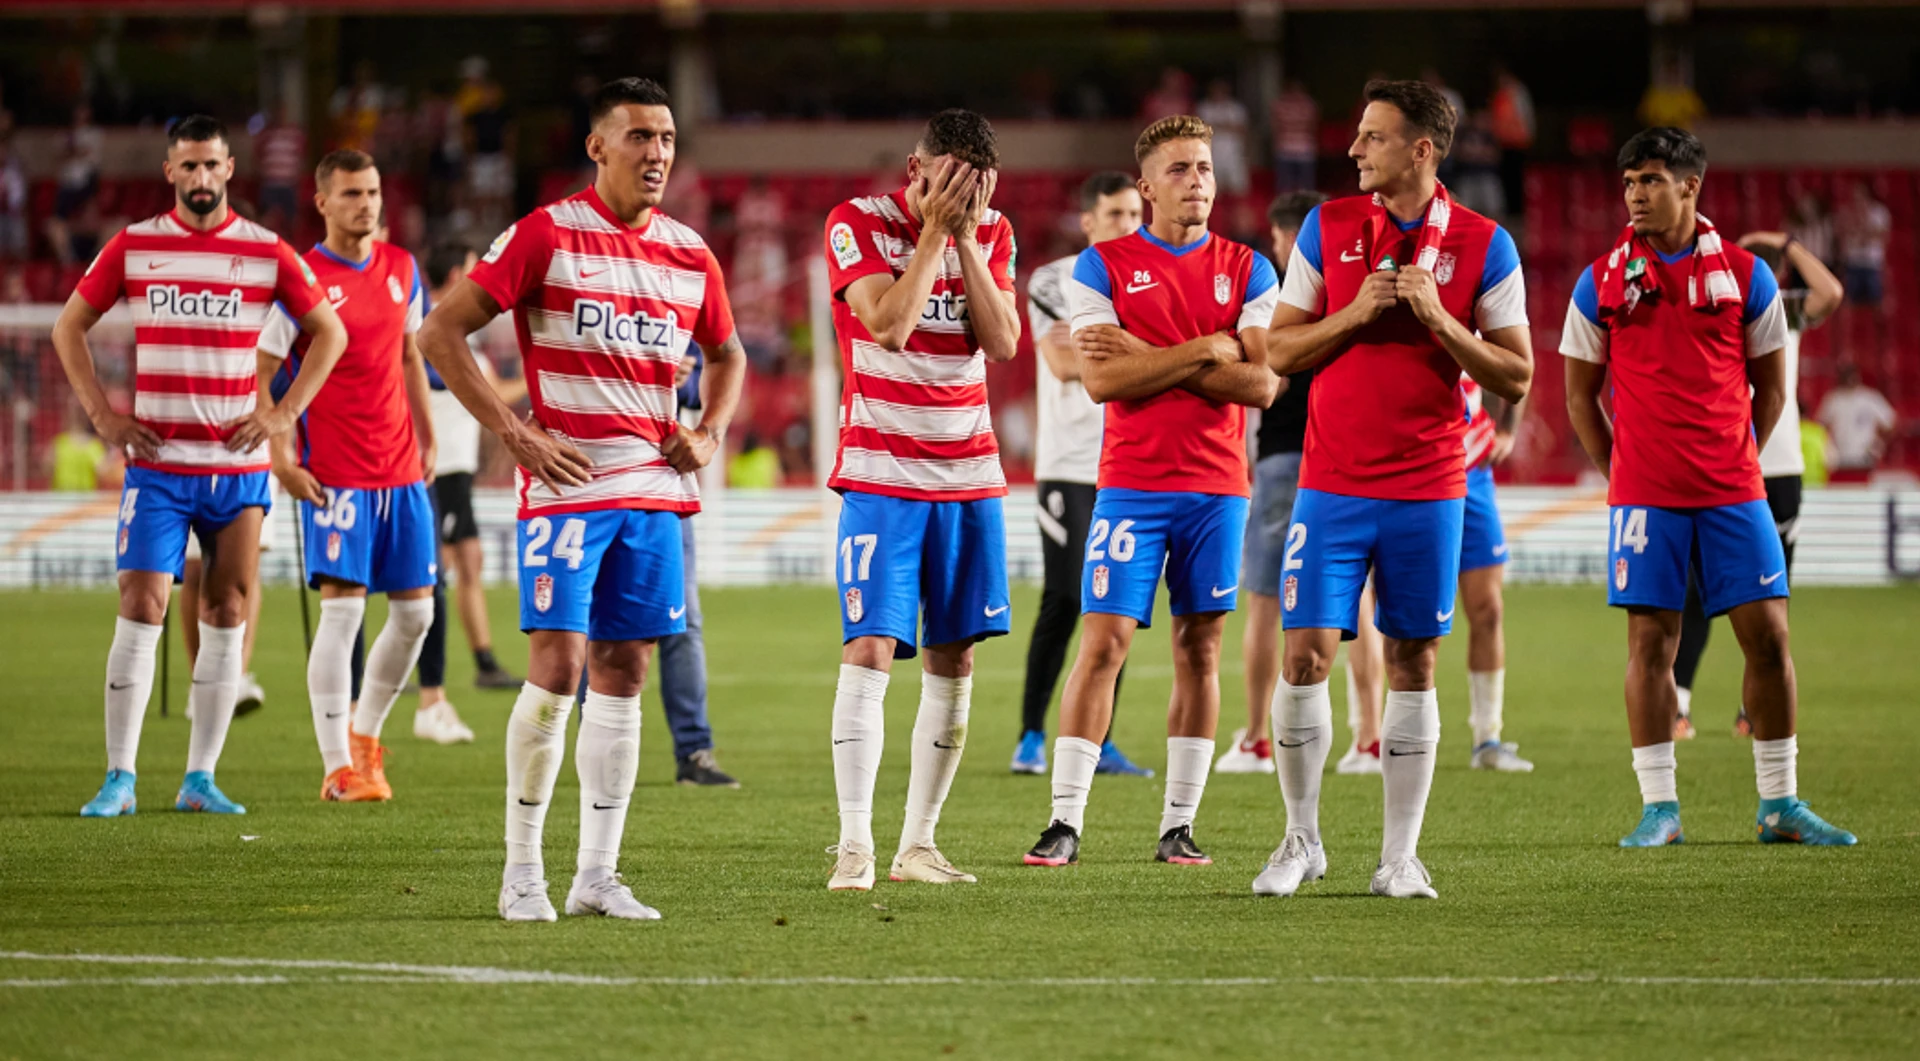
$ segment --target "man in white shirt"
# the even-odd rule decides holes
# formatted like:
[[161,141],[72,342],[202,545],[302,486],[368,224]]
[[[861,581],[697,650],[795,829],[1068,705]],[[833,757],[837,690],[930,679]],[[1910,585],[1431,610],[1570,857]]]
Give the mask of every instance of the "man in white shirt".
[[[1069,335],[1065,287],[1078,253],[1042,265],[1030,278],[1028,309],[1038,364],[1037,408],[1038,436],[1035,470],[1045,586],[1029,649],[1023,698],[1023,734],[1010,765],[1014,774],[1047,774],[1045,721],[1081,612],[1081,578],[1102,444],[1103,412],[1082,386],[1079,357]],[[1142,224],[1143,202],[1131,175],[1104,171],[1089,177],[1080,190],[1080,226],[1092,244],[1129,235]],[[1152,771],[1137,766],[1116,748],[1109,736],[1103,743],[1097,772],[1152,777]]]
[[1849,362],[1839,366],[1836,386],[1824,397],[1817,418],[1828,427],[1834,446],[1836,479],[1845,478],[1839,473],[1852,472],[1855,480],[1861,479],[1877,465],[1898,423],[1895,411],[1884,396],[1861,382],[1858,368]]

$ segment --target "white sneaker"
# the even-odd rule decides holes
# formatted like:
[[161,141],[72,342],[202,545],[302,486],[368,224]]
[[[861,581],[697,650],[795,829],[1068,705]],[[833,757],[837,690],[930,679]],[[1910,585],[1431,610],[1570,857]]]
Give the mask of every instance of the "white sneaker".
[[264,701],[264,690],[252,672],[245,673],[238,688],[235,711],[235,717],[243,716],[261,708]]
[[839,855],[827,888],[832,891],[871,891],[875,881],[875,860],[872,851],[848,845],[837,845],[826,849],[828,853]]
[[1487,741],[1474,748],[1470,768],[1503,772],[1528,773],[1534,769],[1534,764],[1517,756],[1517,744],[1509,742]]
[[1431,877],[1421,861],[1416,857],[1410,857],[1391,865],[1381,865],[1372,876],[1370,888],[1373,894],[1392,898],[1437,898],[1437,893],[1432,886]]
[[416,738],[430,741],[443,745],[472,742],[475,738],[473,731],[463,723],[450,701],[442,701],[429,707],[423,707],[417,710],[414,717],[413,731]]
[[1338,761],[1335,768],[1337,773],[1343,775],[1378,775],[1382,773],[1381,761],[1379,755],[1369,753],[1354,745]]
[[502,919],[511,922],[552,922],[557,920],[557,915],[547,894],[547,883],[543,880],[519,880],[503,883],[499,897],[499,912]]
[[1214,766],[1215,772],[1233,774],[1275,774],[1275,765],[1270,753],[1267,757],[1260,756],[1254,742],[1246,740],[1247,729],[1241,728],[1234,733],[1228,745],[1228,750],[1221,755]]
[[620,919],[643,921],[661,920],[661,913],[636,899],[617,872],[586,881],[576,875],[564,906],[568,916],[596,915]]
[[914,846],[897,855],[891,866],[890,880],[896,882],[918,882],[935,884],[976,883],[977,879],[974,875],[958,870],[931,844]]
[[1322,843],[1309,841],[1303,831],[1289,830],[1280,846],[1270,857],[1262,871],[1253,882],[1252,889],[1256,895],[1279,896],[1292,896],[1304,881],[1319,880],[1325,876],[1327,863]]

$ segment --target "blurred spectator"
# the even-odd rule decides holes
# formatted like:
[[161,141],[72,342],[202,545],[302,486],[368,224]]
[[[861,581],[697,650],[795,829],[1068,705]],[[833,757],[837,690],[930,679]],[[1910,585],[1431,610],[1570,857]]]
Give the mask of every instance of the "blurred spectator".
[[1298,79],[1287,81],[1285,91],[1272,103],[1270,119],[1275,173],[1275,195],[1314,188],[1317,182],[1316,166],[1318,129],[1320,117],[1318,104]]
[[47,456],[50,489],[57,492],[92,492],[100,488],[106,480],[117,478],[105,444],[94,433],[86,414],[77,401],[69,401],[66,411],[64,428],[53,440]]
[[485,232],[496,232],[505,227],[511,210],[515,177],[510,148],[513,139],[504,88],[492,78],[486,57],[470,56],[461,63],[462,84],[454,99],[464,126],[468,153],[468,181],[473,197],[475,223]]
[[1212,153],[1215,173],[1220,191],[1233,196],[1245,195],[1249,182],[1246,144],[1249,116],[1244,105],[1234,97],[1231,84],[1226,79],[1216,78],[1210,83],[1206,99],[1199,103],[1196,114],[1213,128]]
[[710,227],[712,200],[694,153],[685,142],[679,144],[669,172],[669,178],[661,204],[662,212],[699,232],[708,232]]
[[1802,400],[1800,407],[1801,421],[1801,451],[1805,469],[1802,475],[1803,487],[1816,488],[1825,486],[1829,480],[1829,467],[1832,442],[1826,427],[1817,419],[1813,417]]
[[756,174],[735,206],[736,241],[728,279],[733,298],[736,325],[751,362],[758,371],[769,371],[783,351],[782,316],[789,261],[785,241],[787,210],[783,200],[764,174]]
[[780,462],[777,454],[763,445],[757,433],[750,429],[746,433],[741,449],[729,462],[727,468],[727,480],[730,488],[744,490],[764,490],[776,487],[780,479]]
[[1815,257],[1828,266],[1835,264],[1833,224],[1820,198],[1811,191],[1801,190],[1786,215],[1784,227],[1786,233],[1801,244]]
[[329,111],[333,124],[332,147],[372,153],[383,106],[383,91],[376,79],[376,71],[371,61],[363,60],[356,65],[352,82],[337,89],[330,101]]
[[1705,103],[1693,87],[1683,61],[1676,56],[1669,56],[1659,66],[1638,107],[1637,114],[1644,125],[1651,127],[1674,127],[1689,129],[1707,114]]
[[0,260],[20,260],[26,257],[28,245],[28,233],[26,213],[28,201],[28,185],[20,161],[13,151],[10,139],[0,136]]
[[[1889,324],[1884,283],[1887,248],[1891,233],[1891,215],[1888,207],[1877,200],[1864,180],[1854,182],[1849,203],[1839,211],[1835,227],[1848,304],[1866,312],[1870,319],[1871,348],[1866,351],[1851,351],[1857,363],[1862,357],[1882,359],[1891,364],[1896,354],[1886,335]],[[1850,326],[1840,332],[1842,341],[1858,340],[1857,328]]]
[[1150,123],[1166,116],[1192,114],[1194,110],[1192,80],[1188,74],[1178,68],[1169,66],[1163,69],[1158,85],[1142,102],[1140,117],[1143,122]]
[[296,222],[302,215],[299,202],[299,191],[306,167],[307,151],[305,129],[286,108],[282,108],[275,123],[260,132],[254,141],[256,161],[260,182],[259,204],[264,224],[285,236],[291,236]]
[[1501,151],[1492,131],[1492,120],[1488,111],[1475,111],[1462,122],[1451,153],[1454,164],[1453,180],[1449,187],[1450,192],[1470,209],[1495,220],[1504,219],[1507,213],[1506,197],[1500,171]]
[[100,185],[100,167],[105,132],[93,122],[91,107],[83,102],[74,108],[72,125],[67,134],[64,157],[59,172],[53,216],[46,221],[46,234],[58,261],[63,267],[91,259],[97,249],[100,223],[97,199]]
[[1459,91],[1451,87],[1435,67],[1430,66],[1423,68],[1420,79],[1440,92],[1453,109],[1457,124],[1464,122],[1467,115],[1467,109],[1464,97]]
[[1495,87],[1489,101],[1491,131],[1500,149],[1500,173],[1506,209],[1513,218],[1525,217],[1525,174],[1527,158],[1534,144],[1537,132],[1534,106],[1528,88],[1503,63],[1494,66]]
[[1863,383],[1856,365],[1844,362],[1839,365],[1836,385],[1822,401],[1817,417],[1830,431],[1834,455],[1833,470],[1835,478],[1861,479],[1877,465],[1898,422],[1894,409],[1883,395]]

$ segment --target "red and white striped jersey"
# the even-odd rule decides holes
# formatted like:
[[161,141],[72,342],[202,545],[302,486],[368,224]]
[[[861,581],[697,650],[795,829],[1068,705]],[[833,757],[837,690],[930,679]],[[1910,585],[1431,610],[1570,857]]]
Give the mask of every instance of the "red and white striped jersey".
[[1496,427],[1491,416],[1484,407],[1484,394],[1479,384],[1463,373],[1461,379],[1461,388],[1466,407],[1467,428],[1464,436],[1465,468],[1471,472],[1490,459],[1496,436]]
[[92,308],[105,314],[124,294],[133,313],[136,345],[135,419],[163,439],[157,459],[133,461],[136,466],[183,474],[234,474],[268,469],[270,462],[265,444],[243,453],[227,450],[222,425],[255,411],[258,392],[256,342],[274,301],[300,319],[325,299],[311,271],[292,248],[271,231],[234,213],[215,230],[197,231],[171,212],[127,227],[108,241],[76,289]]
[[[920,238],[921,224],[906,207],[903,191],[888,195],[854,199],[833,209],[826,222],[826,254],[834,295],[833,313],[845,378],[841,411],[839,454],[829,487],[914,500],[957,501],[1004,496],[1006,489],[989,410],[984,356],[968,331],[967,300],[957,251],[950,238],[942,266],[917,325],[900,352],[890,352],[875,342],[843,297],[851,283],[869,275],[902,276]],[[999,291],[1013,291],[1015,250],[1012,226],[1000,212],[987,210],[975,233]]]
[[734,322],[718,263],[699,234],[655,209],[647,225],[633,230],[618,220],[591,188],[533,212],[503,232],[469,276],[498,306],[513,313],[534,412],[545,429],[577,446],[593,463],[590,483],[556,491],[518,470],[519,517],[601,509],[647,509],[693,513],[700,507],[696,478],[673,471],[658,447],[676,427],[674,373],[691,340],[711,350],[734,336]]

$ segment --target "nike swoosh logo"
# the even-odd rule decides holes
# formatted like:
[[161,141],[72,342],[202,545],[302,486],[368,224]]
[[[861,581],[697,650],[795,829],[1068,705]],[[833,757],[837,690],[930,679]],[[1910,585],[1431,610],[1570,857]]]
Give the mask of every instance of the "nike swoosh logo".
[[1419,755],[1427,754],[1420,750],[1404,751],[1388,748],[1388,754],[1392,757],[1397,757]]
[[541,806],[541,801],[529,801],[522,799],[517,799],[520,806]]
[[684,605],[677,609],[670,609],[669,616],[670,620],[678,620],[685,614],[686,610]]
[[1313,742],[1311,739],[1293,743],[1289,743],[1283,740],[1277,742],[1279,747],[1286,748],[1296,748],[1303,747]]
[[351,296],[344,296],[337,300],[329,300],[329,305],[336,309],[337,309],[349,301]]
[[1211,589],[1211,594],[1214,599],[1219,599],[1232,594],[1237,590],[1237,583],[1224,589],[1216,587]]
[[1007,611],[1010,605],[1003,605],[997,608],[989,608],[985,609],[985,615],[990,618],[996,617],[1001,614]]
[[147,262],[147,269],[150,271],[159,269],[171,264],[171,262]]
[[1783,576],[1785,572],[1781,571],[1769,576],[1759,578],[1760,584],[1764,586],[1769,585]]
[[860,740],[860,738],[850,738],[846,739],[834,739],[832,743],[836,746],[847,743],[856,742]]
[[582,268],[579,273],[580,279],[589,279],[609,271],[604,269],[590,272]]
[[1349,262],[1360,261],[1362,257],[1361,255],[1342,252],[1339,259],[1344,262]]
[[618,805],[603,805],[596,802],[591,805],[594,810],[603,810],[618,809]]
[[347,713],[343,712],[335,712],[333,713],[325,713],[324,717],[328,719],[342,717]]
[[118,691],[130,688],[135,684],[131,682],[116,684],[110,682],[108,686],[110,691]]
[[1506,555],[1508,551],[1508,546],[1504,544],[1493,546],[1492,553],[1497,556]]
[[1169,806],[1179,809],[1191,809],[1197,806],[1196,804],[1185,804],[1177,802],[1172,802]]
[[953,744],[944,744],[936,740],[932,743],[934,747],[945,750],[957,750],[961,748],[961,745]]
[[1455,609],[1450,609],[1443,613],[1436,611],[1436,620],[1442,622],[1446,622],[1450,620],[1454,613]]
[[1132,294],[1159,286],[1157,281],[1156,282],[1140,285],[1129,284],[1125,289],[1127,293]]

